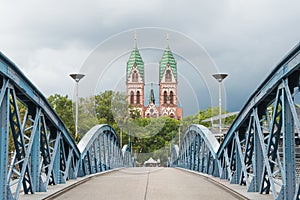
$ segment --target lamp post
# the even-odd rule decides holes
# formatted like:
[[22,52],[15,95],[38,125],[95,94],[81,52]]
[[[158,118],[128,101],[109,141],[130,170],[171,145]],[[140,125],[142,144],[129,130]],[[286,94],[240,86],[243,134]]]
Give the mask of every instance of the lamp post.
[[78,91],[79,82],[85,75],[83,74],[70,74],[70,77],[74,79],[76,83],[76,104],[75,119],[75,139],[77,139],[78,135],[78,100],[79,102]]
[[121,124],[119,125],[120,129],[120,148],[122,151],[122,131],[123,125]]
[[221,138],[222,132],[222,121],[221,117],[222,113],[222,96],[221,91],[222,81],[229,75],[224,73],[221,73],[212,75],[219,83],[219,133]]
[[178,147],[179,145],[180,147],[181,141],[181,136],[180,133],[181,135],[181,130],[180,130],[183,125],[184,124],[180,124],[178,127],[179,143]]
[[128,129],[128,145],[130,153],[131,153],[131,147],[130,134],[130,129]]

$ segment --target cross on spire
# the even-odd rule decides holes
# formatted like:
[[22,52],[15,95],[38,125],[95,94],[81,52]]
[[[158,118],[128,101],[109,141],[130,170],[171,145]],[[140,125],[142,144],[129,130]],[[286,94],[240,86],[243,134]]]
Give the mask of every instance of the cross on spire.
[[167,46],[169,46],[169,35],[170,34],[166,33],[166,38]]
[[137,34],[135,29],[134,34],[134,46],[136,49],[137,45]]

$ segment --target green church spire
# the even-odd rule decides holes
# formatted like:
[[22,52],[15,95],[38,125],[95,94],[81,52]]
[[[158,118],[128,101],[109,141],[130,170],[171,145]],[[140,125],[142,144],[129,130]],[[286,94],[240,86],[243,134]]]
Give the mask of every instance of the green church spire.
[[160,62],[159,71],[159,75],[160,75],[159,77],[161,81],[164,72],[166,68],[168,63],[169,63],[172,70],[174,76],[177,81],[177,64],[174,57],[172,52],[169,47],[168,45],[164,52],[162,58]]
[[134,32],[134,48],[131,53],[131,54],[127,63],[127,69],[126,74],[127,72],[127,79],[128,77],[129,76],[134,65],[136,65],[143,80],[144,80],[144,63],[142,59],[139,51],[137,47],[137,43],[136,41],[137,39],[136,32]]
[[136,65],[142,78],[144,79],[144,63],[139,52],[138,48],[136,46],[132,51],[128,61],[127,64],[127,77],[129,76],[132,69],[134,65]]

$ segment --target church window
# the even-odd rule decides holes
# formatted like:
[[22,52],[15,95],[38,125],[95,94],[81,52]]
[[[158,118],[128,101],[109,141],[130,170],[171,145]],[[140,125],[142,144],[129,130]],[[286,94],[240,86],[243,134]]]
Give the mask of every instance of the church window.
[[163,101],[165,105],[166,103],[167,105],[167,91],[164,91]]
[[170,118],[175,118],[174,114],[172,112],[170,115]]
[[174,95],[172,90],[170,93],[170,104],[174,104]]
[[172,77],[171,70],[167,70],[165,76],[165,81],[167,82],[171,82],[172,81]]
[[135,92],[131,91],[130,96],[130,104],[134,104],[134,93]]
[[137,71],[134,71],[132,75],[132,81],[134,82],[138,82],[138,75]]
[[136,103],[139,104],[140,104],[140,91],[137,91],[137,95],[136,99],[137,97]]

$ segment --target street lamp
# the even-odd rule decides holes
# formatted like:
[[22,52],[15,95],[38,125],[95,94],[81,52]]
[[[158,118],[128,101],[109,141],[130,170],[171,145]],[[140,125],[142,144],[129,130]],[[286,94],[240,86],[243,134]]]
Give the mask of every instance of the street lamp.
[[131,153],[131,147],[130,134],[130,129],[128,129],[128,145],[130,153]]
[[120,130],[120,149],[122,149],[122,132],[123,124],[119,124]]
[[75,139],[77,139],[78,135],[78,103],[79,99],[78,94],[78,89],[79,81],[86,75],[82,74],[70,74],[70,77],[74,79],[76,83],[76,105],[75,120]]
[[178,127],[179,143],[178,147],[179,145],[180,147],[181,141],[181,136],[180,133],[181,135],[181,130],[180,130],[183,125],[184,124],[180,124]]
[[222,132],[222,121],[221,117],[222,113],[222,96],[221,91],[222,81],[229,75],[224,73],[221,73],[212,75],[219,83],[219,133],[221,138]]

